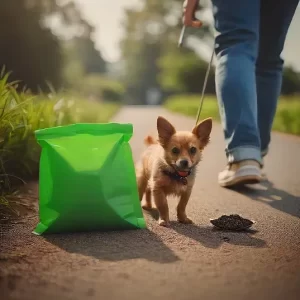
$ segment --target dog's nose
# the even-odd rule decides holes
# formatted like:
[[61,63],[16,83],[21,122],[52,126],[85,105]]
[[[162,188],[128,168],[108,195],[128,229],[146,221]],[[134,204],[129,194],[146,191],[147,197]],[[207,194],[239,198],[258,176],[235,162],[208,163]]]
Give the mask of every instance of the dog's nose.
[[189,164],[188,160],[184,159],[183,158],[180,162],[180,167],[183,168],[187,168]]

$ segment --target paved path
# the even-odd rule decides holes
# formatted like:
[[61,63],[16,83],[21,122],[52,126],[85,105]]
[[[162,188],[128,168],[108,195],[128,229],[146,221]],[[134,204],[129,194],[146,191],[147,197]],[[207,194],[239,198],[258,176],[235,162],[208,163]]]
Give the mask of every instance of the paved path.
[[[0,293],[7,299],[65,299],[108,299],[136,300],[160,299],[189,300],[212,299],[257,299],[288,300],[299,299],[300,291],[300,162],[300,138],[274,133],[271,152],[266,161],[266,171],[271,183],[264,186],[258,185],[251,188],[244,189],[243,193],[223,189],[218,186],[216,180],[218,171],[224,167],[225,162],[223,150],[224,146],[220,125],[214,124],[211,142],[204,153],[204,159],[200,166],[196,184],[187,210],[196,225],[179,225],[175,221],[169,229],[159,227],[151,216],[146,215],[149,229],[123,232],[63,235],[55,235],[47,238],[33,236],[30,232],[37,222],[36,216],[23,224],[18,224],[9,231],[7,243],[2,249],[10,254],[0,260]],[[168,118],[180,129],[191,129],[195,123],[192,119],[168,113],[160,108],[131,107],[123,109],[116,117],[115,122],[133,122],[135,134],[131,142],[135,158],[139,155],[143,148],[143,139],[146,134],[155,132],[156,118],[160,114]],[[209,223],[210,218],[229,213],[237,213],[257,221],[255,228],[258,232],[246,233],[227,233],[213,230]],[[170,204],[171,218],[175,220],[175,200]]]

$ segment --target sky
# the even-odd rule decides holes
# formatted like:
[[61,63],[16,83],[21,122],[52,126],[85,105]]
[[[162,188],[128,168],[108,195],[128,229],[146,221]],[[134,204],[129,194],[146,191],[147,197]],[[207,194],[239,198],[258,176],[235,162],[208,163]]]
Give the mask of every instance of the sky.
[[[122,21],[124,8],[137,7],[141,1],[137,0],[73,0],[77,3],[81,10],[83,17],[88,20],[91,24],[95,26],[95,42],[97,47],[101,52],[106,60],[113,62],[120,60],[120,50],[118,44],[123,34],[123,29],[120,22]],[[300,22],[300,5],[298,7],[288,33],[284,49],[282,56],[285,60],[286,65],[291,65],[300,71],[300,40],[299,36]],[[203,44],[199,43],[197,46],[199,54],[204,56],[202,58],[209,58],[210,54],[210,50]]]

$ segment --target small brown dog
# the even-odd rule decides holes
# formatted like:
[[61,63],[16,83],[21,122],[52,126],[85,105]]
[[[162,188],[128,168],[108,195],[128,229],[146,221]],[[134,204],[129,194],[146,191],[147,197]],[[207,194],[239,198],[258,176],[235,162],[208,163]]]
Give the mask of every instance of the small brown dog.
[[195,181],[196,167],[201,160],[202,156],[202,151],[209,142],[212,125],[212,119],[210,118],[204,120],[193,129],[192,132],[184,131],[176,131],[172,124],[163,117],[158,117],[157,121],[158,141],[150,136],[146,137],[145,142],[148,147],[142,156],[141,160],[136,168],[137,181],[140,200],[145,196],[145,202],[142,206],[145,210],[153,208],[151,198],[153,196],[156,207],[159,213],[159,224],[165,226],[169,226],[169,210],[167,200],[167,196],[172,195],[180,197],[177,209],[177,217],[179,222],[187,224],[193,222],[186,216],[186,208]]

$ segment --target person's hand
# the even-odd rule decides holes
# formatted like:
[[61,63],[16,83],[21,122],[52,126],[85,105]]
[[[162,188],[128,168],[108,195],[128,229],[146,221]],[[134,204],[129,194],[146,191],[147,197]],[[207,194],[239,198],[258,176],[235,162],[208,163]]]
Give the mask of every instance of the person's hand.
[[200,0],[185,0],[183,4],[183,16],[182,21],[185,26],[193,27],[195,28],[199,28],[202,26],[202,22],[200,20],[196,19],[195,14],[198,7],[199,1]]

